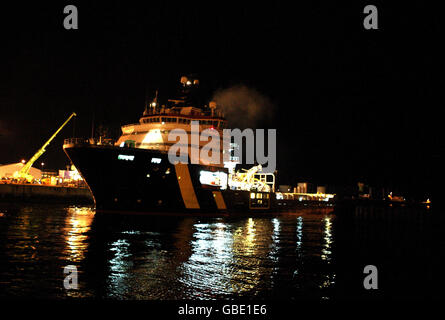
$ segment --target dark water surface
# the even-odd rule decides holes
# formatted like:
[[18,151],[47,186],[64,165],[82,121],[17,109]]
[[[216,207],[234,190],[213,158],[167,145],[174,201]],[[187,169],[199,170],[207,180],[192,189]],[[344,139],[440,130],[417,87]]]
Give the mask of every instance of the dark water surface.
[[[0,298],[65,298],[69,297],[127,299],[229,299],[244,298],[267,299],[312,299],[316,300],[350,298],[442,298],[445,243],[443,232],[443,219],[441,213],[425,209],[357,207],[339,210],[320,208],[298,209],[291,213],[267,217],[241,217],[227,218],[106,216],[95,214],[94,208],[45,205],[0,205]],[[363,267],[374,264],[378,269],[378,289],[369,291],[363,288]],[[67,265],[77,266],[79,289],[66,291],[62,282],[66,276],[63,271]]]

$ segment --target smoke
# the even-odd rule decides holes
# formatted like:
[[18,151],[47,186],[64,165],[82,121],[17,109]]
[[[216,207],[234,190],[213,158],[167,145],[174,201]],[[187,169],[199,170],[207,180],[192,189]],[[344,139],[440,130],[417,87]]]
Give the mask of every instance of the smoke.
[[238,128],[242,129],[249,128],[254,128],[261,122],[271,118],[274,108],[272,103],[269,98],[266,97],[253,88],[250,88],[244,85],[239,85],[224,89],[216,90],[212,100],[216,102],[218,106],[223,112],[228,122],[229,128]]

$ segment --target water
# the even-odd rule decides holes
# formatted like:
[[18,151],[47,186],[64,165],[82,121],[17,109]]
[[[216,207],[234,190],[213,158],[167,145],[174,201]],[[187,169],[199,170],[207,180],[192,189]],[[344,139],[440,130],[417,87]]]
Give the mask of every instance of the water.
[[[267,299],[303,299],[328,300],[346,298],[393,298],[444,297],[440,288],[444,283],[441,276],[445,242],[442,234],[443,218],[432,210],[400,208],[353,208],[334,211],[330,208],[313,208],[299,209],[285,215],[227,218],[115,216],[96,215],[93,208],[44,205],[16,205],[0,205],[0,298],[57,298],[164,299],[231,299],[244,298]],[[377,265],[379,272],[379,289],[370,291],[363,288],[363,267],[368,264]],[[78,290],[64,289],[64,267],[74,264],[78,271]]]

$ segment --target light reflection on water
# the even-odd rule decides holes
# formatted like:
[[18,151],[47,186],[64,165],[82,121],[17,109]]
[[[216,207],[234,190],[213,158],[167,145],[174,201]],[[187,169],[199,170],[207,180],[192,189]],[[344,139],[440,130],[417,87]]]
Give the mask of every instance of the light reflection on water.
[[[271,298],[295,298],[303,295],[309,290],[320,290],[319,298],[327,297],[322,291],[335,283],[335,272],[329,266],[333,258],[331,246],[334,240],[332,230],[335,216],[324,210],[301,211],[288,216],[223,218],[174,218],[97,216],[92,208],[84,207],[33,206],[4,210],[0,232],[2,244],[0,281],[7,288],[6,292],[15,296],[74,297],[107,297],[121,299],[174,299],[189,298],[206,299],[248,297]],[[79,269],[79,290],[68,292],[63,289],[64,266],[73,264]]]
[[90,230],[92,221],[94,217],[94,211],[88,208],[82,207],[81,208],[75,207],[68,207],[67,210],[65,228],[66,249],[65,254],[69,255],[69,260],[73,262],[78,262],[84,259],[85,250],[87,249],[88,245],[88,231]]

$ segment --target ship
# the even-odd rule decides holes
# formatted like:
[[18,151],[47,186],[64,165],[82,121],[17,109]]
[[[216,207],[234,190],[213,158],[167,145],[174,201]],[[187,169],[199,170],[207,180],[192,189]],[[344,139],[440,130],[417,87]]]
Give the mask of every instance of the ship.
[[[239,213],[263,213],[273,211],[276,205],[275,184],[275,177],[273,173],[263,173],[260,164],[241,171],[234,171],[240,160],[233,156],[233,150],[239,146],[221,139],[218,158],[222,160],[215,163],[199,158],[199,161],[191,161],[194,152],[201,152],[208,142],[193,138],[192,124],[199,124],[198,128],[200,136],[211,131],[223,136],[223,130],[229,126],[220,107],[213,101],[203,105],[198,103],[199,79],[189,76],[182,76],[180,82],[177,95],[172,99],[160,101],[157,92],[152,102],[147,102],[141,118],[137,123],[122,125],[121,136],[114,142],[108,139],[80,138],[64,139],[63,150],[78,170],[87,184],[93,196],[97,213],[120,213],[173,215],[180,214],[201,214],[205,215]],[[187,133],[188,145],[187,161],[170,161],[169,152],[176,142],[169,139],[169,133],[179,129]]]

